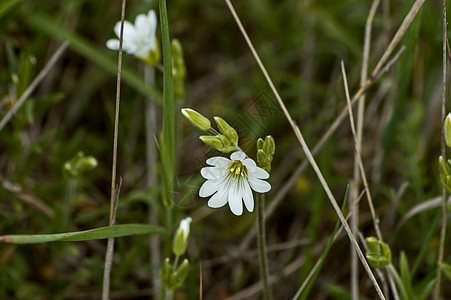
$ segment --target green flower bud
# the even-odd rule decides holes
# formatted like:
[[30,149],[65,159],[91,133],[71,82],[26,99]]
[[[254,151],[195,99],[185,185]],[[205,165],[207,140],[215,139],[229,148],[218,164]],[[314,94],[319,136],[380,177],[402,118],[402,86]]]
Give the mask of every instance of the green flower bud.
[[258,150],[262,149],[264,144],[264,140],[260,138],[257,140],[257,150]]
[[266,136],[265,140],[264,140],[260,138],[257,140],[257,161],[259,166],[264,169],[268,172],[270,172],[271,168],[271,163],[273,159],[273,156],[275,152],[275,142],[272,136]]
[[176,99],[183,99],[185,96],[185,85],[186,69],[184,60],[182,47],[180,43],[176,38],[171,41],[171,50],[173,66],[172,71],[174,83],[174,93]]
[[194,126],[204,131],[206,131],[210,129],[211,128],[211,124],[209,120],[205,117],[199,113],[192,109],[188,108],[182,108],[181,111],[185,118]]
[[86,172],[96,167],[98,164],[97,160],[92,156],[84,156],[83,152],[79,151],[70,160],[64,163],[63,168],[63,172],[65,176],[72,177],[77,177]]
[[368,250],[366,254],[366,257],[370,265],[375,268],[381,268],[387,266],[391,261],[391,251],[389,246],[385,242],[381,241],[374,237],[369,237],[364,240]]
[[266,153],[261,149],[260,149],[258,150],[257,151],[257,161],[260,166],[262,165],[266,165],[267,157]]
[[220,151],[222,151],[219,149],[223,149],[227,146],[225,145],[224,144],[223,139],[222,139],[218,136],[204,136],[206,135],[198,137],[200,140],[207,145]]
[[199,139],[207,145],[221,152],[226,153],[227,153],[238,150],[236,146],[231,144],[228,138],[223,135],[219,134],[220,135],[212,136],[200,136]]
[[273,137],[269,135],[267,136],[266,137],[263,146],[263,150],[267,155],[271,155],[271,156],[275,154],[275,142]]
[[166,258],[163,264],[162,268],[160,272],[160,278],[162,282],[165,287],[171,289],[171,277],[173,273],[173,268],[170,262],[169,258]]
[[224,136],[228,138],[232,145],[237,146],[238,144],[238,135],[234,128],[229,125],[226,121],[221,118],[216,116],[214,119],[220,131]]
[[448,147],[451,147],[451,113],[449,113],[445,119],[444,124],[444,135],[445,141]]
[[445,160],[441,155],[439,158],[439,162],[440,178],[442,184],[450,193],[451,191],[451,160],[445,161]]
[[189,268],[189,261],[186,259],[184,259],[180,266],[172,273],[171,278],[171,288],[174,290],[180,288],[183,284],[188,274]]
[[181,44],[177,39],[173,39],[171,42],[171,51],[173,64],[173,68],[172,72],[174,78],[179,78],[182,80],[184,80],[186,76],[186,70],[183,53],[183,49]]
[[190,231],[190,224],[192,220],[189,216],[181,221],[179,226],[175,234],[173,241],[173,252],[176,256],[180,256],[184,254],[186,250],[188,242],[188,239]]

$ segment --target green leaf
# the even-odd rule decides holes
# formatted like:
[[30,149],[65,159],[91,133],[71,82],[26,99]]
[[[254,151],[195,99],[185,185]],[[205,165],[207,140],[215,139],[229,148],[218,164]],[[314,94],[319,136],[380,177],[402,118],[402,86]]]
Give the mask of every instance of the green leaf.
[[171,208],[173,204],[172,198],[173,184],[175,172],[175,133],[176,129],[175,120],[175,107],[174,90],[172,68],[171,46],[168,23],[168,17],[166,4],[166,0],[159,0],[160,17],[162,41],[163,67],[163,84],[163,132],[162,155],[163,171],[165,179],[165,186],[164,205]]
[[401,251],[400,262],[400,274],[403,286],[405,288],[408,299],[414,299],[414,295],[412,286],[411,281],[411,277],[410,270],[407,257],[405,253]]
[[125,236],[144,234],[165,234],[166,230],[163,228],[158,226],[142,224],[121,224],[119,225],[103,227],[82,231],[74,232],[51,234],[21,235],[6,235],[0,236],[0,242],[19,244],[27,244],[42,243],[60,241],[83,241],[100,239],[113,238]]
[[439,262],[439,265],[445,276],[450,280],[451,280],[451,265],[450,265],[446,263],[441,262],[440,264]]

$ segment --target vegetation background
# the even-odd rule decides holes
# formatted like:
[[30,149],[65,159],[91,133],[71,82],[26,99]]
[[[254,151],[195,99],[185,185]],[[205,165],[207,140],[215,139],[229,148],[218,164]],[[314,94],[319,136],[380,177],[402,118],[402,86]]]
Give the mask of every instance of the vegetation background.
[[[2,0],[0,8],[0,118],[7,113],[63,41],[68,40],[70,45],[33,94],[0,133],[0,233],[51,233],[82,230],[108,225],[117,53],[106,48],[105,41],[114,37],[113,28],[120,16],[121,1],[87,0],[46,1]],[[273,187],[267,198],[267,206],[285,190],[282,200],[267,220],[270,273],[275,276],[276,299],[291,299],[314,265],[333,231],[337,217],[311,167],[293,177],[305,156],[249,50],[224,2],[212,0],[170,0],[168,4],[170,38],[177,38],[183,46],[187,71],[185,99],[178,99],[177,108],[190,107],[210,117],[220,116],[238,129],[242,148],[255,159],[255,139],[271,134],[277,143],[270,181]],[[442,1],[430,1],[425,3],[401,41],[406,48],[394,65],[368,91],[361,153],[384,239],[391,246],[394,267],[398,267],[400,253],[404,250],[410,264],[411,282],[416,295],[435,277],[441,219],[440,203],[433,199],[442,195],[437,163],[441,141],[442,29]],[[372,1],[352,0],[246,0],[233,3],[288,109],[302,130],[308,144],[312,147],[326,131],[346,104],[340,67],[341,60],[345,62],[351,94],[359,89],[365,25]],[[237,299],[260,299],[260,290],[251,290],[260,281],[255,238],[247,238],[254,227],[255,214],[250,212],[236,218],[226,207],[215,210],[206,207],[206,201],[196,195],[202,181],[199,172],[207,157],[218,154],[198,141],[199,132],[178,115],[178,154],[174,225],[185,216],[193,217],[188,255],[191,265],[187,282],[175,295],[177,299],[220,299],[233,296]],[[88,242],[21,245],[0,244],[0,299],[98,299],[101,291],[106,241],[97,240]],[[117,216],[118,224],[148,222],[147,206],[160,208],[160,185],[146,189],[144,107],[150,93],[157,104],[161,103],[162,71],[157,67],[155,94],[142,81],[142,66],[134,57],[124,55],[123,66],[125,70],[120,114],[118,175],[123,179]],[[152,296],[151,279],[158,266],[151,265],[148,236],[117,238],[111,285],[112,299],[146,299]],[[316,156],[320,168],[340,204],[354,175],[354,142],[347,119]],[[348,237],[340,233],[305,299],[351,299],[350,270],[351,252]],[[374,18],[368,70],[373,69],[414,2],[410,0],[382,0]],[[78,178],[74,191],[61,169],[79,150],[99,161],[98,167]],[[126,19],[132,22],[136,15],[158,7],[156,1],[127,2]],[[375,234],[366,200],[361,200],[359,229],[364,237]],[[361,299],[377,299],[374,290],[362,267],[358,279]],[[442,283],[442,299],[451,299],[451,283]],[[448,237],[445,243],[445,261],[450,262]],[[162,124],[162,114],[158,113],[158,124]],[[422,203],[416,214],[410,212]]]

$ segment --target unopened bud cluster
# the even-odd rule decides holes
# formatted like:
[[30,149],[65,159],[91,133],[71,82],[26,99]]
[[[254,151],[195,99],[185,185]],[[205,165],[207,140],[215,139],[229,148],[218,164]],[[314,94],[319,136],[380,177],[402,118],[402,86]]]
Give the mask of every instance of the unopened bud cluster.
[[79,151],[70,160],[64,163],[63,168],[63,172],[65,176],[73,178],[77,177],[86,172],[96,167],[98,164],[97,160],[92,156],[85,156],[83,152]]
[[211,128],[211,124],[209,120],[199,113],[191,109],[187,108],[182,108],[182,113],[189,122],[194,126],[204,131],[208,131],[215,132],[215,135],[203,135],[198,138],[207,145],[223,153],[227,153],[238,150],[238,142],[239,138],[237,133],[235,129],[228,124],[225,120],[217,116],[213,117],[220,132],[216,132]]
[[391,261],[391,251],[389,246],[385,242],[381,241],[374,237],[369,237],[365,239],[365,243],[367,248],[366,257],[370,265],[375,268],[381,268],[387,266]]
[[190,224],[192,220],[189,216],[181,221],[179,226],[175,233],[173,241],[173,245],[172,249],[174,254],[176,257],[175,261],[172,265],[169,258],[166,258],[164,262],[160,273],[160,277],[166,289],[173,290],[180,288],[183,284],[188,274],[189,268],[189,263],[188,259],[184,259],[181,264],[177,264],[179,257],[185,254],[188,243],[188,240],[190,232]]
[[273,159],[273,155],[275,154],[275,142],[273,137],[271,136],[266,136],[265,140],[264,140],[260,138],[257,140],[257,161],[259,166],[264,169],[268,172],[270,172],[271,168],[271,163]]
[[[438,161],[440,173],[440,179],[442,184],[448,192],[451,192],[451,160],[445,160],[445,158],[441,156],[440,156]],[[448,114],[444,121],[444,136],[445,142],[448,147],[451,147],[451,113],[449,114]]]

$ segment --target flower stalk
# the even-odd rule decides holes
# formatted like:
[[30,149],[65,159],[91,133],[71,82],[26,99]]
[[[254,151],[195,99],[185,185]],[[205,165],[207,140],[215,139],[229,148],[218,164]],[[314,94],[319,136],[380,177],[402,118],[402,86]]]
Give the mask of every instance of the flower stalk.
[[259,258],[259,262],[261,277],[263,282],[264,290],[264,299],[268,300],[272,300],[272,293],[271,286],[269,280],[269,269],[267,256],[266,243],[265,220],[264,209],[264,205],[265,199],[264,194],[259,193],[257,196],[257,237]]

